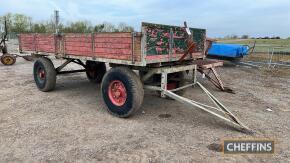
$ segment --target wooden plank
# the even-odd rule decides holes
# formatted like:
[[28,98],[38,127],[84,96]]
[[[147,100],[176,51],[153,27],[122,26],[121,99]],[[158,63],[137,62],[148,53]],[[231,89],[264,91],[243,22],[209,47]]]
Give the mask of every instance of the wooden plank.
[[223,66],[223,61],[215,60],[197,60],[192,62],[197,65],[199,68],[206,69],[212,68],[216,67]]
[[107,32],[109,33],[97,33],[95,34],[95,38],[104,37],[106,38],[115,37],[115,38],[118,37],[116,38],[121,37],[121,38],[126,37],[131,38],[131,33],[129,32],[117,32],[119,33],[111,32],[113,33]]
[[137,62],[141,61],[141,35],[137,35],[134,40],[135,40],[134,45],[134,51],[133,58],[134,56],[134,61],[139,61]]
[[125,37],[127,38],[118,38],[114,37],[108,38],[100,37],[102,38],[96,38],[95,36],[95,43],[115,43],[126,44],[130,44],[132,43],[132,39],[128,37],[129,38]]
[[131,44],[125,43],[126,44],[122,43],[95,43],[95,48],[109,48],[124,49],[131,49]]
[[[151,60],[151,61],[163,59],[169,59],[169,57],[170,57],[168,53],[166,56],[166,54],[164,55],[148,55],[146,56],[146,60]],[[203,53],[193,53],[192,56],[192,58],[201,58],[203,55]],[[175,54],[177,53],[171,55],[173,58],[179,58],[184,54]]]

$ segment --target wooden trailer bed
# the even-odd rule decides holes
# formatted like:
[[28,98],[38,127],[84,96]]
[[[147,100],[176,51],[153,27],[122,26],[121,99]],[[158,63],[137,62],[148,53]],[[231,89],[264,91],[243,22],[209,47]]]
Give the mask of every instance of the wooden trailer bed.
[[[127,32],[105,33],[89,33],[85,34],[75,33],[71,33],[58,35],[52,34],[40,34],[32,33],[19,35],[19,48],[21,53],[31,53],[52,55],[56,55],[63,58],[75,58],[120,64],[140,66],[145,66],[148,64],[164,62],[170,62],[177,61],[184,53],[187,47],[185,42],[186,34],[183,27],[172,26],[146,23],[142,23],[142,28],[141,32],[125,33]],[[197,45],[194,52],[191,54],[191,58],[195,59],[200,58],[204,58],[205,50],[206,31],[202,29],[189,28],[193,35],[193,40]]]
[[[198,108],[225,121],[243,129],[248,129],[206,89],[197,81],[196,73],[200,68],[203,62],[197,60],[205,58],[206,46],[206,34],[204,29],[187,28],[185,23],[186,28],[174,26],[142,23],[142,31],[129,33],[121,32],[116,33],[66,34],[21,34],[19,37],[19,48],[22,53],[33,53],[38,57],[34,64],[33,71],[33,75],[36,85],[40,91],[46,92],[51,91],[55,88],[56,84],[57,75],[79,72],[85,72],[88,79],[92,82],[101,84],[101,91],[104,103],[109,113],[118,117],[128,117],[132,115],[141,107],[144,97],[144,89],[160,92],[160,97],[169,97],[189,106]],[[182,97],[183,90],[195,85],[199,86],[216,106],[211,106]],[[70,63],[75,63],[81,65],[83,69],[64,71],[63,68]],[[46,56],[53,56],[67,60],[56,68],[51,59]],[[112,68],[107,70],[106,62]]]

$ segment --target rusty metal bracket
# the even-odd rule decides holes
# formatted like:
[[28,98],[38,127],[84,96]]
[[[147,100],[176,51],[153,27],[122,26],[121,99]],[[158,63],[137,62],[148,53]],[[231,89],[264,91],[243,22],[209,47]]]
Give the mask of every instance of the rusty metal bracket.
[[[210,68],[209,68],[207,73],[206,74],[205,69],[199,68],[197,69],[200,73],[205,75],[205,76],[213,85],[219,89],[224,92],[235,94],[235,92],[231,89],[227,87],[225,87],[219,75],[215,69],[216,68],[212,67]],[[214,77],[211,77],[210,74],[212,72]]]
[[174,40],[173,34],[173,30],[174,29],[170,28],[170,32],[169,43],[169,62],[173,61],[172,60],[172,58],[173,50],[172,52],[173,48]]
[[186,22],[184,22],[184,26],[185,32],[187,36],[186,42],[187,44],[187,48],[184,52],[184,53],[180,59],[179,58],[179,62],[182,62],[186,56],[193,53],[195,48],[196,48],[196,44],[193,40],[192,38],[192,34]]

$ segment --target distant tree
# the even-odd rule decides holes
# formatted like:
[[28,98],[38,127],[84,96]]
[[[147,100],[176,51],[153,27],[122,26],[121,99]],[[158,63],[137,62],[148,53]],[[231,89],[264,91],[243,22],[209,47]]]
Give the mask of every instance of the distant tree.
[[33,25],[32,32],[39,33],[46,33],[47,32],[46,25],[42,23],[36,23]]
[[[42,22],[33,22],[31,17],[21,14],[8,13],[0,17],[0,23],[4,25],[4,16],[7,20],[8,32],[21,33],[33,32],[38,33],[54,33],[56,28],[54,22],[53,15],[49,20]],[[68,33],[68,32],[73,33],[81,33],[102,32],[133,32],[134,28],[124,23],[119,23],[117,26],[111,23],[107,22],[93,26],[92,26],[90,22],[86,21],[75,21],[77,22],[72,22],[64,25],[60,23],[58,26],[59,32]]]
[[16,14],[8,13],[0,17],[1,24],[4,24],[4,20],[6,19],[7,26],[8,28],[8,32],[13,32],[17,33],[24,32],[28,32],[31,28],[32,23],[32,19],[29,17],[22,14]]
[[229,35],[225,36],[225,39],[237,39],[239,37],[236,35]]
[[12,23],[13,17],[12,13],[8,13],[0,17],[0,23],[3,24],[4,24],[4,20],[6,17],[7,28],[8,26],[8,32],[11,32]]
[[115,26],[115,25],[112,24],[107,22],[102,23],[104,24],[103,32],[117,32],[118,31]]
[[22,14],[13,14],[12,21],[12,26],[10,26],[10,31],[13,32],[18,33],[29,32],[31,29],[32,21],[31,17],[26,16]]
[[90,33],[92,30],[92,26],[88,23],[90,22],[84,21],[76,21],[78,22],[73,22],[71,23],[67,26],[63,28],[63,32],[68,33]]
[[94,26],[94,30],[92,31],[97,32],[104,32],[104,29],[105,25],[103,24],[99,24]]
[[121,22],[120,24],[119,22],[118,28],[117,28],[119,32],[133,32],[134,30],[134,28],[130,26],[129,26],[125,23]]
[[236,35],[232,35],[231,38],[233,39],[237,39],[239,37]]
[[[46,28],[46,32],[49,33],[54,33],[55,31],[55,25],[52,19],[50,20],[49,20],[44,23]],[[59,27],[61,26],[60,24]]]
[[248,39],[250,37],[247,35],[243,35],[242,34],[241,39]]

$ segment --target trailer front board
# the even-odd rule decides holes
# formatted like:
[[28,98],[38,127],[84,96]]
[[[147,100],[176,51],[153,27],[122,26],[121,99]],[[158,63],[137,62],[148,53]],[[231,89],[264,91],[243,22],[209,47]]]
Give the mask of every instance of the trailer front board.
[[[145,50],[146,52],[146,60],[149,62],[155,61],[159,59],[163,59],[163,62],[169,61],[175,61],[181,57],[184,53],[187,48],[186,40],[187,36],[186,35],[185,28],[183,27],[165,25],[148,23],[142,23],[142,27],[143,31],[141,32],[145,34],[146,42]],[[206,29],[189,28],[192,34],[192,39],[195,44],[196,42],[196,47],[194,52],[191,57],[196,59],[204,57],[205,43],[206,35]]]

